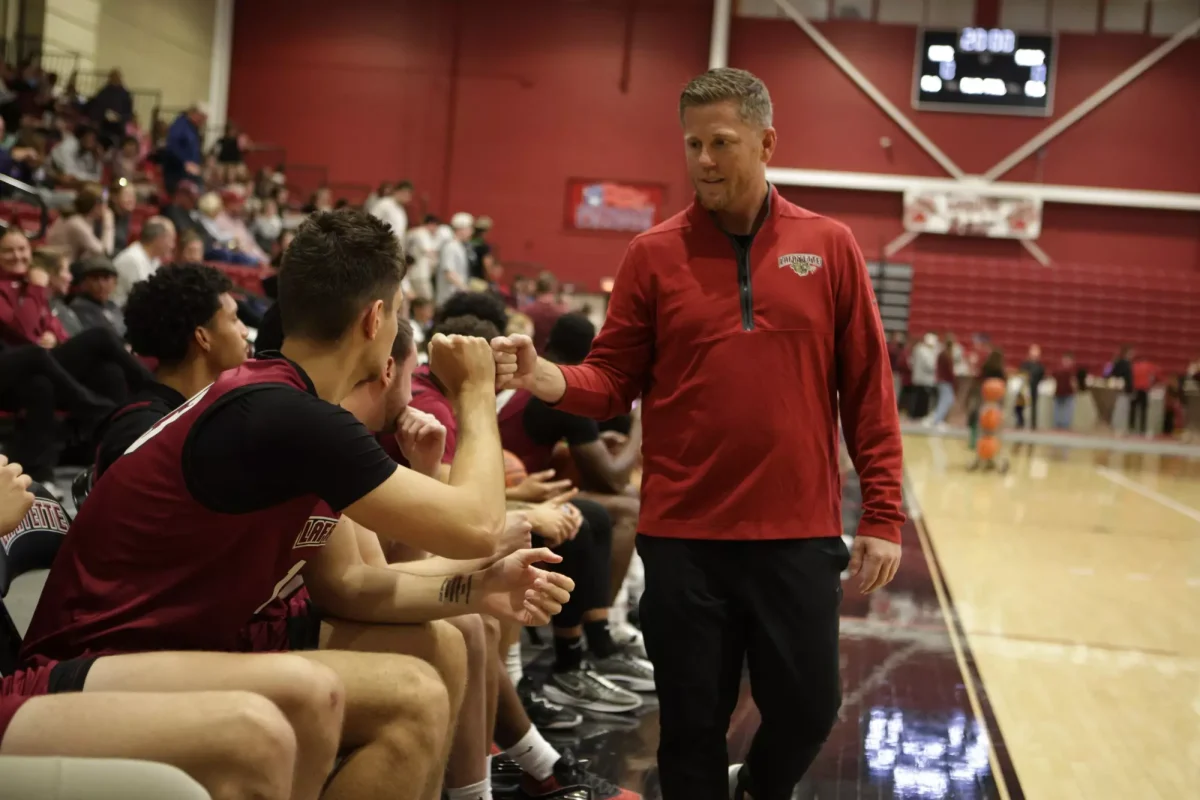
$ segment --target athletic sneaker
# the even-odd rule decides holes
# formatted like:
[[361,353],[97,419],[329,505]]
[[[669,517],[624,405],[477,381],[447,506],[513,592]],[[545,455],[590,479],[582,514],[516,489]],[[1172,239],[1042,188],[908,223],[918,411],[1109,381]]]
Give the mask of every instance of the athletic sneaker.
[[641,659],[648,659],[642,632],[626,621],[616,624],[610,624],[609,628],[611,637],[614,643],[626,653]]
[[578,761],[568,750],[554,766],[553,773],[547,780],[539,782],[527,775],[523,776],[520,788],[516,796],[517,800],[641,800],[641,795],[623,788],[585,770],[585,762]]
[[632,691],[643,692],[654,692],[655,686],[653,666],[647,661],[633,656],[623,651],[619,651],[605,658],[592,657],[591,663],[595,671],[612,682]]
[[728,783],[730,800],[744,800],[746,788],[741,781],[741,774],[743,765],[739,763],[731,765],[728,770]]
[[544,688],[546,698],[556,704],[598,712],[617,713],[636,710],[641,707],[643,701],[637,694],[622,688],[587,667],[563,672],[552,672]]
[[517,685],[518,694],[529,717],[534,726],[541,730],[570,730],[578,727],[584,721],[581,713],[551,702],[537,689],[529,678],[525,676]]

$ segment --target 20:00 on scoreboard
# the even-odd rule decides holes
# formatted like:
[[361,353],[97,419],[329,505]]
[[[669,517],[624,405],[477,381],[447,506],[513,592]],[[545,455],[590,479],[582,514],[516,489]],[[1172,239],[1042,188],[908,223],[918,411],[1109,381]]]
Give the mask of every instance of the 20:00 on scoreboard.
[[1055,42],[1054,35],[1019,33],[1011,30],[970,27],[957,30],[920,30],[918,36],[913,92],[913,106],[918,109],[982,113],[1047,116],[1052,112]]

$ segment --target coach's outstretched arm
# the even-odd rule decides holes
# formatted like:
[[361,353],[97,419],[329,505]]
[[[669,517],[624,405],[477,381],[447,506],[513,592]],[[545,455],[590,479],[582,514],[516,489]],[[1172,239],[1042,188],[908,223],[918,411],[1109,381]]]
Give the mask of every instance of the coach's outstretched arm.
[[395,539],[413,547],[453,559],[487,558],[493,554],[506,523],[504,467],[495,406],[495,362],[489,343],[481,338],[438,335],[429,342],[430,366],[454,405],[458,428],[458,444],[448,484],[407,469],[397,469],[384,483],[345,509],[343,513],[386,539]]
[[636,238],[628,249],[616,276],[606,320],[585,362],[576,366],[560,366],[537,356],[531,340],[525,336],[500,337],[492,341],[497,363],[497,389],[522,388],[569,413],[605,420],[628,413],[634,400],[643,392],[650,373],[655,339],[654,306],[647,284],[648,274],[644,262],[644,246]]

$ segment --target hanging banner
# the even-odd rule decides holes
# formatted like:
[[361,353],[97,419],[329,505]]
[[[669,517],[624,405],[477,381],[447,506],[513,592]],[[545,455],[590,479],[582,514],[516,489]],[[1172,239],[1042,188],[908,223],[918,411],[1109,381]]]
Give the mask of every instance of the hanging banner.
[[910,190],[904,192],[904,228],[910,232],[1018,239],[1036,239],[1040,234],[1042,218],[1042,202],[1039,198],[987,196],[968,192]]
[[570,229],[599,231],[642,232],[661,221],[665,191],[661,184],[628,182],[612,180],[568,179],[564,224]]

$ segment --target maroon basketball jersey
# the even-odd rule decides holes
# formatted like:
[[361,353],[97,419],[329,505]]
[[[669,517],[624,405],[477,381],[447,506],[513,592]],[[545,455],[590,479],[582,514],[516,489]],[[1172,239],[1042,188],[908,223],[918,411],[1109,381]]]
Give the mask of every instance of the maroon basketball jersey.
[[337,519],[310,518],[321,499],[309,493],[268,509],[241,514],[221,513],[203,506],[190,492],[184,475],[184,454],[196,422],[231,399],[269,387],[289,386],[298,391],[312,391],[305,377],[286,359],[251,361],[227,373],[156,424],[104,473],[77,516],[60,550],[23,643],[21,662],[36,664],[82,656],[154,650],[236,650],[239,632],[254,614],[266,608],[303,567],[312,550],[325,545]]
[[498,419],[499,431],[503,448],[520,458],[529,473],[539,472],[551,468],[551,461],[555,443],[547,445],[537,443],[527,433],[524,421],[525,410],[533,396],[526,390],[517,390],[513,392],[503,392],[498,397]]

